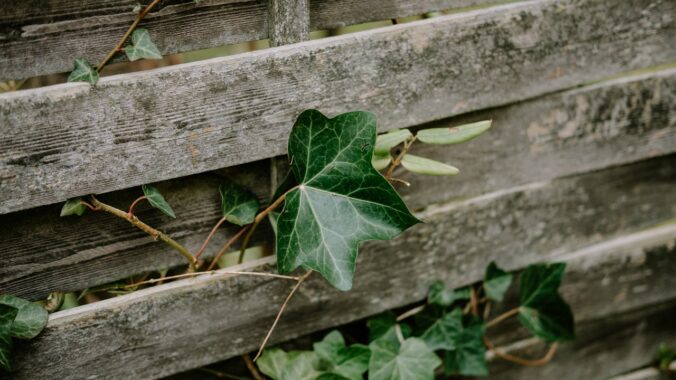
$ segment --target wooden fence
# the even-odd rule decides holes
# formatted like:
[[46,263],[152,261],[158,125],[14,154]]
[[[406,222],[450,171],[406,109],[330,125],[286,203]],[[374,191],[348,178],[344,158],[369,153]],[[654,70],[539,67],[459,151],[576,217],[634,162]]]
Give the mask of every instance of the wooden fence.
[[[402,191],[407,204],[425,221],[392,241],[363,244],[353,290],[343,294],[316,277],[300,290],[272,338],[276,343],[422,300],[430,283],[438,278],[456,287],[478,281],[490,259],[513,271],[543,259],[569,262],[563,293],[577,316],[578,340],[564,346],[550,365],[538,368],[517,368],[495,361],[491,368],[496,378],[595,378],[619,375],[649,365],[660,343],[676,344],[676,330],[668,317],[676,311],[676,44],[676,0],[534,0],[528,1],[450,0],[204,0],[199,3],[169,0],[144,20],[163,55],[267,38],[273,47],[237,55],[102,78],[97,85],[71,83],[0,94],[0,291],[38,301],[53,291],[75,291],[182,263],[182,258],[120,221],[97,215],[59,219],[57,210],[67,198],[95,193],[120,206],[139,196],[137,186],[156,181],[180,218],[171,220],[141,207],[137,215],[192,249],[197,248],[219,216],[217,189],[222,177],[230,178],[253,189],[264,202],[272,191],[292,121],[304,108],[316,108],[329,115],[362,108],[376,113],[380,129],[441,126],[492,118],[495,125],[488,135],[455,149],[421,146],[419,153],[461,166],[462,174],[456,178],[406,177],[414,185]],[[50,315],[49,325],[37,339],[18,345],[12,379],[62,378],[66,379],[159,378],[255,350],[287,292],[287,284],[266,278],[234,277],[222,274],[178,281]],[[70,71],[73,58],[101,59],[132,22],[135,0],[39,0],[0,4],[0,81]],[[309,31],[415,15],[450,9],[442,16],[309,42]],[[533,349],[537,344],[506,328],[495,341],[516,351]],[[274,270],[273,257],[242,264],[247,269]],[[260,245],[269,241],[270,232],[263,230],[255,237]],[[233,233],[229,231],[216,237],[215,248]]]

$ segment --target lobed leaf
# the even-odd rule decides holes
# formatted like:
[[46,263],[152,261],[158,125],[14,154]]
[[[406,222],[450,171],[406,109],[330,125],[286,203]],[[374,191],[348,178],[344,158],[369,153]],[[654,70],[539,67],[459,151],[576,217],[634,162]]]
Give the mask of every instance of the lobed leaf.
[[157,47],[152,41],[150,34],[146,28],[136,28],[131,37],[132,45],[125,47],[124,50],[129,60],[134,61],[141,59],[161,59],[162,55]]
[[64,204],[62,208],[60,213],[60,217],[68,216],[73,215],[81,216],[86,210],[86,206],[82,203],[82,199],[79,197],[73,198],[67,200]]
[[74,61],[74,70],[70,74],[67,80],[69,82],[87,82],[94,85],[98,82],[99,78],[99,74],[95,67],[93,67],[87,60],[80,58]]
[[371,165],[376,129],[375,116],[366,112],[351,112],[329,119],[316,110],[307,110],[300,115],[291,132],[288,147],[293,178],[299,186],[287,193],[284,208],[277,221],[277,240],[276,249],[280,273],[288,273],[299,267],[316,270],[338,289],[349,290],[352,285],[359,242],[367,240],[383,240],[391,238],[420,221],[413,216],[394,189]]
[[442,349],[447,350],[452,350],[456,349],[456,341],[463,328],[462,323],[462,312],[458,307],[451,312],[444,314],[442,317],[435,320],[431,324],[422,335],[421,338],[431,350],[438,350]]
[[417,139],[425,143],[432,144],[456,144],[468,141],[480,135],[491,127],[492,121],[490,120],[477,122],[450,128],[435,128],[420,130],[416,135]]
[[11,333],[13,323],[18,313],[18,309],[10,305],[0,304],[0,368],[10,372],[11,368],[11,353],[13,345]]
[[222,216],[228,221],[234,224],[241,226],[252,223],[260,207],[258,200],[254,194],[243,188],[232,183],[228,182],[220,185],[219,190],[221,198],[221,208]]
[[446,375],[457,374],[465,376],[488,376],[488,367],[485,359],[486,349],[483,341],[483,337],[485,333],[485,325],[479,319],[472,319],[468,322],[462,321],[462,315],[458,318],[461,322],[462,329],[454,336],[455,346],[452,350],[447,350],[444,354],[444,371]]
[[491,262],[486,269],[483,286],[487,297],[492,300],[499,302],[503,299],[505,293],[511,284],[513,276],[509,273],[504,271],[497,266],[495,262]]
[[11,336],[20,339],[31,339],[38,335],[43,330],[47,323],[48,319],[48,312],[40,305],[21,298],[10,295],[0,295],[0,305],[6,305],[17,309],[18,312],[11,327]]
[[336,329],[327,335],[322,341],[318,342],[313,345],[314,351],[319,359],[319,370],[324,373],[336,375],[349,380],[362,380],[363,373],[367,372],[370,355],[370,349],[366,345],[357,344],[347,347],[341,334]]
[[433,380],[435,368],[441,364],[440,360],[434,352],[427,347],[423,341],[417,338],[408,338],[400,345],[387,340],[376,340],[370,344],[371,354],[368,373],[369,380]]
[[428,303],[443,306],[449,306],[458,300],[465,300],[470,298],[470,292],[469,288],[453,289],[446,289],[444,283],[438,280],[437,279],[430,287],[428,294]]
[[319,372],[314,368],[317,364],[317,357],[313,352],[305,351],[293,351],[288,353],[278,348],[266,349],[257,362],[259,369],[266,375],[275,380],[314,380],[319,376]]
[[156,187],[149,185],[143,185],[142,187],[144,194],[151,206],[158,209],[165,214],[173,218],[176,218],[174,211]]
[[443,175],[456,175],[459,173],[459,169],[449,165],[440,162],[410,154],[405,154],[401,161],[401,165],[408,170],[415,173],[421,174],[442,176]]
[[383,134],[377,136],[374,150],[375,154],[381,156],[385,155],[389,155],[391,149],[407,140],[413,136],[409,130],[405,129],[399,129],[397,130],[392,130],[387,133]]

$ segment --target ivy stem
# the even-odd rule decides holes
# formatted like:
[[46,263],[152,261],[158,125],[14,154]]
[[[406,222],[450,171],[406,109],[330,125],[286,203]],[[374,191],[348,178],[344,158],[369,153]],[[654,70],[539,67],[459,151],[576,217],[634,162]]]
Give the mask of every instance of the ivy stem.
[[255,380],[266,380],[266,379],[258,370],[248,353],[246,353],[241,355],[242,358],[248,370]]
[[199,258],[202,254],[206,248],[209,242],[213,237],[218,228],[226,221],[226,217],[222,217],[216,224],[212,229],[200,248],[199,249],[195,255],[195,259],[199,259]]
[[152,284],[162,282],[169,280],[184,278],[195,277],[205,275],[223,274],[224,275],[243,275],[274,278],[298,281],[301,277],[281,275],[273,273],[259,272],[235,271],[215,271],[210,271],[186,273],[170,276],[143,281],[128,285],[122,286],[125,288],[137,287],[141,285]]
[[133,201],[134,202],[130,205],[128,213],[130,218],[133,218],[134,214],[133,216],[134,207],[135,208],[137,204],[146,199],[148,198],[144,195],[145,196],[142,196]]
[[413,136],[406,141],[402,149],[395,159],[391,162],[386,173],[384,177],[389,180],[391,180],[394,170],[400,165],[403,158],[408,152],[413,143],[416,141],[417,136]]
[[424,309],[426,305],[422,305],[418,306],[407,311],[399,315],[396,319],[397,323],[403,320],[419,313],[424,310]]
[[132,33],[149,11],[157,5],[161,0],[153,0],[152,2],[138,13],[134,21],[122,37],[115,46],[108,54],[101,63],[97,67],[97,72],[100,72],[103,67],[110,61],[114,55],[121,51],[124,44],[128,39]]
[[400,344],[403,344],[405,339],[404,338],[401,328],[401,325],[397,323],[396,325],[395,323],[395,332]]
[[137,217],[130,217],[128,213],[100,201],[93,196],[91,196],[92,203],[97,210],[101,210],[128,221],[134,226],[150,235],[155,240],[160,240],[173,248],[186,258],[189,264],[190,270],[194,272],[196,260],[187,248],[177,242],[167,235],[156,229],[151,227],[138,219]]
[[212,260],[207,270],[209,271],[213,269],[216,265],[219,259],[225,254],[232,244],[238,240],[249,228],[249,226],[246,226],[238,232],[227,241],[218,253]]
[[477,293],[473,286],[471,286],[470,289],[470,309],[472,313],[473,316],[477,317],[478,315],[478,298]]
[[257,354],[253,359],[254,363],[260,356],[264,350],[266,345],[281,317],[285,309],[295,293],[301,285],[313,272],[313,270],[308,270],[304,275],[300,277],[295,285],[287,296],[278,313],[272,325],[268,331],[262,343]]
[[495,355],[503,359],[520,365],[527,366],[541,366],[549,362],[553,357],[557,350],[558,346],[558,342],[551,344],[546,354],[542,358],[533,360],[527,359],[512,355],[508,353],[502,351],[495,348],[494,344],[484,335],[483,340],[487,348],[494,352]]
[[80,200],[81,205],[82,204],[92,211],[99,211],[100,209],[93,206],[89,203],[83,200]]
[[496,325],[505,320],[519,313],[519,309],[518,307],[510,310],[502,314],[497,317],[486,323],[485,328],[489,328]]

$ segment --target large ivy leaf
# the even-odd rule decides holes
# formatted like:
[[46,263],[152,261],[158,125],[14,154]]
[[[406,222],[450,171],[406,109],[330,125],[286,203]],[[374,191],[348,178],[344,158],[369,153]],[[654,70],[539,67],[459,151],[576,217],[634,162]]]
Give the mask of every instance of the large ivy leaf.
[[383,240],[392,238],[407,228],[419,222],[411,213],[391,185],[373,168],[371,161],[376,132],[376,120],[373,114],[365,112],[351,112],[329,119],[316,110],[307,110],[299,116],[290,135],[288,148],[293,176],[298,186],[287,194],[284,208],[277,222],[277,258],[280,272],[287,273],[300,266],[320,273],[334,286],[341,290],[349,290],[352,285],[359,242],[367,240]]
[[446,289],[445,284],[437,279],[430,287],[428,294],[428,303],[430,304],[442,306],[449,306],[458,300],[465,300],[470,298],[470,292],[469,288],[453,289]]
[[151,206],[158,209],[167,215],[173,218],[176,218],[174,211],[156,187],[149,185],[143,185],[142,187],[144,194]]
[[99,79],[99,74],[97,70],[88,62],[84,59],[79,58],[74,61],[74,70],[70,74],[67,80],[69,82],[87,82],[93,85],[97,83]]
[[468,322],[462,320],[462,313],[457,313],[452,316],[460,326],[460,330],[453,334],[454,346],[452,349],[445,351],[444,362],[444,370],[446,375],[457,374],[468,376],[488,376],[488,370],[485,358],[486,349],[483,341],[483,337],[485,333],[485,325],[479,319],[473,319]]
[[314,352],[304,351],[293,351],[288,353],[278,348],[273,348],[266,350],[257,362],[259,369],[266,375],[275,380],[315,380],[320,374],[315,368],[317,365],[318,360]]
[[0,368],[10,372],[11,368],[11,352],[13,344],[12,342],[11,331],[14,320],[18,313],[18,309],[9,305],[0,304]]
[[125,53],[130,61],[135,61],[141,59],[161,59],[162,55],[156,46],[152,41],[150,34],[146,28],[137,28],[131,35],[132,44],[124,48]]
[[408,338],[400,345],[388,340],[378,339],[370,344],[371,354],[368,376],[370,380],[434,380],[434,369],[442,363],[433,351],[429,349],[423,341],[417,338]]
[[434,128],[421,130],[417,134],[417,139],[425,143],[432,144],[456,144],[465,142],[478,136],[490,128],[492,123],[491,119],[474,123],[467,124],[456,127],[448,128]]
[[520,295],[519,320],[531,333],[549,342],[570,340],[574,338],[574,321],[572,312],[569,306],[558,293],[558,289],[562,280],[565,268],[565,263],[556,263],[552,264],[537,264],[529,265],[520,276]]
[[363,377],[363,373],[367,371],[370,355],[370,350],[368,346],[357,344],[347,347],[343,338],[340,332],[334,330],[327,335],[322,341],[318,342],[313,345],[314,351],[320,360],[320,369],[322,372],[334,374],[350,380],[361,380]]
[[86,207],[81,201],[81,197],[73,198],[67,200],[64,204],[61,210],[60,215],[62,217],[66,216],[73,215],[81,216],[86,211]]
[[48,319],[48,312],[42,306],[24,299],[9,295],[0,295],[0,304],[16,308],[18,312],[11,327],[11,336],[21,339],[31,339],[38,335],[43,330],[47,323]]
[[486,269],[483,286],[487,297],[492,300],[499,302],[503,299],[505,293],[511,284],[513,276],[509,273],[504,271],[495,264],[495,262],[491,262]]
[[219,190],[221,197],[221,208],[222,216],[228,221],[234,224],[241,226],[252,223],[260,207],[258,200],[254,194],[239,186],[229,182],[221,184]]

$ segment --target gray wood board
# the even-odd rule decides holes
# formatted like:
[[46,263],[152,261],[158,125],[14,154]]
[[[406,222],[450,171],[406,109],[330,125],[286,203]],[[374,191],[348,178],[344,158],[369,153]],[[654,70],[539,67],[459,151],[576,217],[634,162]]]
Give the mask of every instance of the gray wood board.
[[515,102],[626,70],[676,60],[676,46],[672,43],[676,20],[664,16],[673,13],[676,2],[648,0],[617,3],[610,0],[537,0],[451,15],[380,29],[138,73],[103,78],[96,87],[73,83],[0,95],[0,214],[57,202],[73,196],[111,191],[160,180],[175,178],[282,154],[294,118],[304,108],[317,108],[330,115],[356,109],[370,110],[378,116],[381,130],[412,126],[475,110]]
[[[16,351],[14,379],[49,377],[76,379],[97,378],[157,378],[227,358],[256,349],[292,282],[248,276],[233,277],[212,275],[163,285],[117,298],[53,314],[46,329],[37,339],[20,345]],[[400,251],[369,252],[361,257],[359,271],[353,291],[341,292],[329,287],[319,276],[312,277],[297,293],[273,336],[272,344],[322,329],[346,323],[385,310],[405,305],[423,298],[430,283],[436,278],[444,278],[449,285],[460,286],[480,279],[488,258],[475,255],[467,257],[455,251],[441,256],[427,249],[411,255],[422,243],[399,238]],[[646,285],[657,281],[661,290],[648,299],[643,292],[624,292],[623,288],[607,287],[598,292],[586,292],[586,297],[604,296],[596,302],[579,303],[579,298],[570,299],[573,309],[581,316],[598,315],[594,310],[622,294],[627,295],[622,304],[626,311],[641,309],[676,298],[676,278],[672,275],[675,265],[676,223],[603,243],[562,257],[571,260],[570,278],[565,284],[578,288],[603,281],[608,272],[594,267],[607,265],[609,256],[616,262],[612,276],[617,280],[639,274]],[[516,251],[499,259],[503,266],[515,269],[527,262],[557,258],[547,253],[530,254]],[[646,266],[657,261],[651,259],[639,260],[650,255],[660,255],[658,263],[672,269],[664,271]],[[574,274],[574,268],[582,268],[584,273]],[[266,270],[266,259],[257,268]],[[649,270],[655,271],[652,276],[644,275]],[[584,284],[572,284],[576,279]],[[582,260],[582,265],[572,264]]]
[[269,28],[270,46],[280,46],[304,41],[309,39],[310,25],[310,15],[309,0],[268,0]]
[[[452,178],[402,175],[414,184],[408,189],[399,186],[409,207],[418,210],[432,203],[442,203],[508,188],[625,163],[670,152],[676,147],[674,106],[676,102],[676,69],[631,77],[542,97],[515,105],[473,114],[474,119],[494,118],[494,128],[479,139],[458,147],[415,145],[413,152],[452,163],[461,168],[461,175]],[[120,279],[146,271],[183,264],[182,257],[155,243],[125,223],[104,215],[86,215],[81,218],[58,218],[59,204],[0,216],[0,254],[5,264],[0,270],[0,290],[35,299],[43,298],[52,290],[72,291]],[[218,173],[203,174],[169,181],[161,187],[178,214],[178,220],[170,220],[151,210],[140,209],[140,216],[154,226],[169,233],[195,251],[219,216],[217,187],[223,176],[256,191],[264,204],[270,192],[268,165],[264,161],[225,169]],[[642,173],[654,173],[664,182],[674,181],[661,168],[673,161],[635,166],[623,170],[626,175],[639,181],[649,180]],[[138,187],[103,198],[124,209],[140,193]],[[668,217],[668,207],[655,215],[634,214],[642,222]],[[217,234],[208,253],[218,248],[231,234]],[[668,191],[656,199],[667,203],[674,192]],[[458,124],[468,118],[462,117],[434,126]],[[616,197],[626,197],[620,192],[616,192]]]

